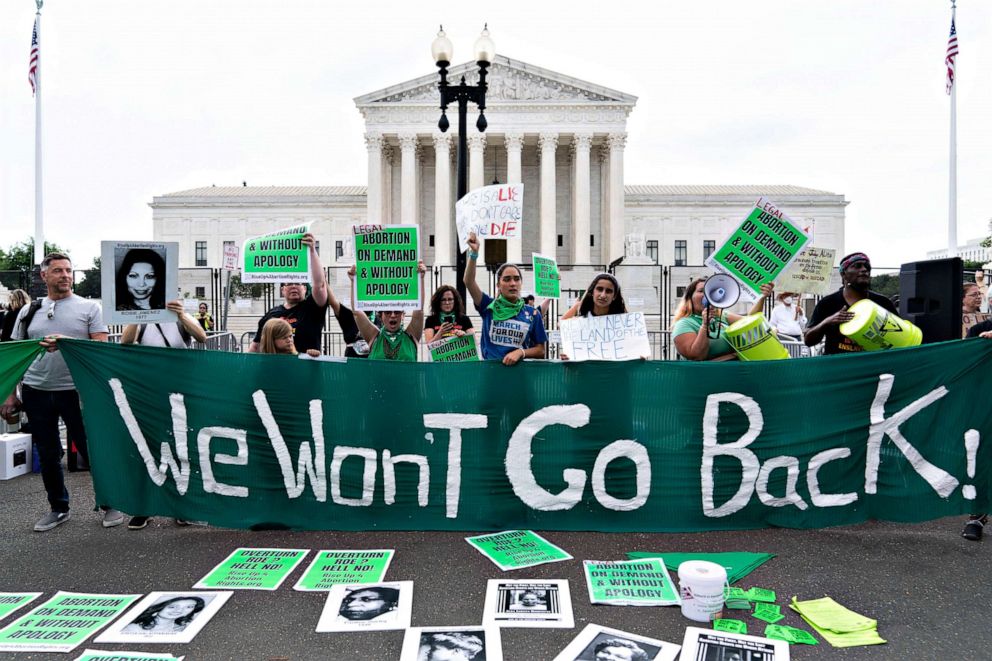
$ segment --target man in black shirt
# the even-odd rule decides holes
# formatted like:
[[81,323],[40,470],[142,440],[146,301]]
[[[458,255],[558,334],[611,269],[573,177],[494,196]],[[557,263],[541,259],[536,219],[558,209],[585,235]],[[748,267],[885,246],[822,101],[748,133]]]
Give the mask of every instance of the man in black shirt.
[[887,297],[869,290],[871,269],[870,260],[866,254],[858,252],[843,257],[839,266],[843,287],[835,293],[823,297],[815,307],[804,335],[805,344],[811,347],[816,345],[825,338],[824,355],[830,355],[864,351],[862,347],[841,333],[839,326],[853,318],[854,314],[848,308],[866,297],[893,314],[899,314],[893,304]]

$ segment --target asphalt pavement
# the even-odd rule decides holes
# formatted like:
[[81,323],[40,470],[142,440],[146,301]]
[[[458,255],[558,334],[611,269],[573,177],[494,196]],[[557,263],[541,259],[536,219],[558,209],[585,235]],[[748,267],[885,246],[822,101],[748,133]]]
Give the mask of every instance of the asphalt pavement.
[[[2,591],[42,591],[36,605],[56,592],[143,593],[159,590],[186,590],[237,547],[333,549],[392,548],[396,551],[386,579],[414,581],[413,626],[480,625],[487,579],[569,579],[576,629],[502,629],[503,655],[506,660],[552,660],[588,622],[681,644],[686,627],[695,625],[683,617],[678,607],[655,608],[590,605],[580,560],[623,560],[627,551],[676,552],[754,551],[777,555],[736,585],[775,589],[786,617],[781,623],[810,630],[786,605],[793,595],[808,600],[828,595],[852,610],[878,620],[878,630],[886,645],[837,649],[822,640],[818,646],[793,645],[792,659],[935,659],[976,660],[992,658],[990,542],[972,543],[961,538],[962,516],[913,525],[876,522],[818,530],[771,529],[683,534],[642,534],[547,531],[544,536],[573,555],[574,560],[504,573],[462,539],[478,532],[254,532],[206,527],[179,527],[167,518],[155,518],[145,530],[102,529],[100,514],[89,510],[94,498],[88,473],[67,476],[74,510],[71,520],[50,532],[33,533],[33,523],[48,511],[40,475],[29,475],[0,483]],[[398,660],[404,632],[316,633],[315,628],[326,597],[321,593],[296,592],[291,588],[309,562],[309,556],[276,592],[238,591],[191,644],[182,645],[83,645],[71,654],[18,653],[0,657],[14,659],[74,659],[83,648],[168,652],[191,661],[236,660]],[[745,615],[750,633],[761,633],[765,623]]]

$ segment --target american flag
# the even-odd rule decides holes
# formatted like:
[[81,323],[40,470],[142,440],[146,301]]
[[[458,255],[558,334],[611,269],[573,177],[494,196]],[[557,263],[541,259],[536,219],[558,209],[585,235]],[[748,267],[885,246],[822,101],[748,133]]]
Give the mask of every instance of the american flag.
[[38,37],[40,17],[36,17],[33,30],[29,62],[29,80],[33,96],[36,91],[37,72],[39,64],[40,52],[39,38]]
[[954,82],[955,64],[955,59],[958,53],[958,45],[954,18],[952,17],[949,39],[945,59],[945,63],[947,68],[946,87],[947,95],[951,94]]

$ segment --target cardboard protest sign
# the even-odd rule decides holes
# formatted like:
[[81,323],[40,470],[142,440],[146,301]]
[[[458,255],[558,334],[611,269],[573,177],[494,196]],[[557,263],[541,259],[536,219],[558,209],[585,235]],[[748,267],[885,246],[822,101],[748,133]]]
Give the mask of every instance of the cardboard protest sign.
[[785,267],[801,252],[810,239],[799,224],[794,222],[765,198],[758,198],[754,207],[721,247],[706,260],[705,265],[715,271],[732,275],[741,285],[741,299],[752,302],[758,299],[761,285],[773,281],[780,276]]
[[638,359],[651,356],[651,348],[643,312],[633,312],[624,314],[587,317],[575,317],[560,321],[562,352],[574,361],[595,360],[621,361]]
[[503,571],[528,567],[546,563],[572,559],[572,556],[532,531],[513,530],[465,538],[468,542],[493,562]]
[[336,584],[359,583],[375,583],[382,580],[390,563],[394,551],[387,549],[375,550],[321,550],[294,587],[298,591],[328,591]]
[[500,627],[539,628],[572,628],[574,624],[569,589],[567,580],[525,580],[491,579],[488,582],[482,624]]
[[374,225],[358,225],[353,227],[355,251],[355,297],[357,310],[420,310],[420,277],[418,271],[419,250],[418,245],[418,227],[413,225],[378,226]]
[[467,626],[447,626],[445,627],[414,627],[406,630],[401,651],[400,661],[419,661],[446,658],[484,659],[486,661],[503,661],[500,631],[497,627]]
[[316,629],[317,632],[344,632],[407,629],[411,624],[413,581],[398,581],[396,582],[368,584],[341,584],[333,586],[329,592]]
[[223,246],[223,254],[222,269],[230,271],[236,270],[238,267],[238,262],[240,255],[240,248],[233,242],[225,242]]
[[790,657],[789,644],[785,641],[695,627],[687,627],[682,646],[682,659],[731,659],[734,655],[741,659],[753,659],[758,658],[764,661],[789,661]]
[[231,553],[227,558],[196,583],[193,587],[201,589],[229,589],[276,590],[307,554],[310,550],[294,549],[260,548],[239,548]]
[[176,657],[170,654],[161,654],[126,651],[104,651],[87,649],[73,661],[183,661],[185,656]]
[[151,592],[95,639],[95,643],[138,643],[142,644],[175,643],[190,643],[234,593],[230,591],[199,592],[188,591],[184,592]]
[[831,292],[831,278],[837,250],[807,246],[783,271],[781,275],[776,281],[776,290],[782,292],[808,293],[818,295],[825,295]]
[[33,592],[29,593],[0,593],[0,619],[4,618],[25,605],[29,603],[41,595],[41,592]]
[[136,600],[140,595],[73,593],[60,591],[50,599],[14,621],[0,631],[0,651],[19,652],[35,651],[44,652],[69,652],[84,642],[88,637],[111,621]]
[[479,361],[479,354],[474,333],[468,333],[462,336],[454,336],[433,341],[427,345],[430,352],[431,362],[456,362]]
[[473,231],[481,242],[487,239],[506,239],[520,236],[522,222],[524,185],[520,183],[509,183],[482,187],[472,190],[459,200],[455,204],[456,222],[460,249],[463,253],[468,247],[467,239]]
[[649,559],[626,561],[602,561],[584,560],[583,565],[591,603],[627,606],[664,606],[681,604],[681,599],[661,558],[647,558]]
[[560,298],[560,276],[558,266],[555,258],[536,253],[532,253],[532,259],[535,282],[535,296],[547,298]]
[[[674,661],[679,654],[680,645],[589,623],[553,661],[576,661],[590,659],[611,659],[636,658],[648,661]],[[682,655],[686,659],[714,659],[718,657],[689,657]]]
[[309,281],[309,249],[302,242],[303,235],[310,231],[310,223],[304,223],[274,232],[250,238],[245,241],[242,250],[242,281],[246,283],[271,282],[296,282],[305,283]]
[[139,242],[101,241],[101,296],[104,322],[110,324],[177,322],[177,315],[166,308],[167,301],[178,299],[178,258],[179,244],[175,242]]

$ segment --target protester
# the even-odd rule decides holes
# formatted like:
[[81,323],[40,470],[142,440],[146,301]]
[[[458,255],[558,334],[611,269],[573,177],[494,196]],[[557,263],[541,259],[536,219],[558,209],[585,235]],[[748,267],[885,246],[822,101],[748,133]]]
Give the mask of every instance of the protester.
[[[42,477],[51,511],[36,522],[34,530],[40,532],[50,530],[70,519],[69,496],[65,483],[61,459],[63,454],[59,431],[59,417],[65,423],[68,439],[75,445],[83,460],[89,463],[86,433],[81,414],[79,397],[70,373],[57,344],[58,338],[79,338],[107,342],[108,330],[103,322],[100,302],[88,300],[72,294],[73,270],[69,256],[52,252],[42,261],[40,275],[47,288],[47,297],[20,309],[12,335],[12,339],[37,339],[47,351],[26,370],[22,383],[23,408],[30,420],[33,442],[39,453]],[[108,507],[103,507],[103,527],[112,527],[124,523],[124,514]],[[21,407],[22,403],[15,394],[11,394],[0,409],[0,415],[7,418]]]
[[474,233],[470,233],[468,240],[469,250],[464,282],[482,319],[481,352],[484,360],[501,360],[504,365],[513,365],[526,358],[543,358],[547,339],[541,317],[533,307],[525,305],[520,298],[520,290],[522,283],[522,275],[518,266],[508,263],[503,265],[496,271],[498,294],[495,300],[482,292],[476,281],[476,266],[480,244]]
[[143,633],[175,633],[184,631],[196,616],[200,612],[205,608],[206,602],[202,598],[195,596],[181,596],[164,600],[149,607],[131,623],[122,629],[122,633],[128,634]]
[[285,319],[293,328],[295,345],[298,351],[320,350],[328,303],[328,288],[324,271],[315,247],[315,240],[313,234],[307,233],[302,236],[302,243],[307,246],[309,253],[310,277],[313,291],[307,296],[305,284],[296,282],[284,282],[281,287],[281,294],[284,300],[282,304],[271,309],[260,319],[256,333],[249,347],[249,352],[258,352],[263,325],[269,320],[275,318]]
[[[416,362],[418,345],[424,328],[423,304],[412,313],[409,327],[404,327],[405,312],[401,310],[378,312],[382,327],[378,328],[363,314],[355,315],[355,320],[364,339],[370,347],[368,359],[391,360],[406,362]],[[417,264],[420,277],[421,302],[424,294],[424,279],[427,269],[422,261]],[[352,286],[352,307],[355,307],[355,287]],[[349,270],[349,276],[354,278],[356,267],[352,266]]]
[[597,644],[594,649],[594,661],[649,661],[649,656],[645,650],[632,641],[626,639],[616,638],[609,638]]
[[[295,336],[292,327],[289,322],[281,318],[274,318],[267,321],[263,327],[257,353],[270,354],[297,355],[298,351],[295,345]],[[320,357],[320,352],[315,349],[308,349],[305,353],[312,357]]]
[[867,254],[860,252],[856,252],[845,256],[840,261],[839,270],[843,285],[841,289],[822,298],[815,307],[804,335],[805,344],[811,347],[815,346],[825,339],[823,354],[829,355],[864,351],[862,347],[841,333],[839,326],[853,318],[854,314],[849,311],[850,306],[867,298],[893,314],[898,314],[894,305],[887,297],[870,290],[871,264]]
[[351,591],[342,601],[339,611],[339,621],[373,621],[384,619],[398,607],[400,593],[397,588],[382,586],[372,586]]
[[620,285],[615,277],[607,273],[599,273],[592,281],[581,299],[577,300],[562,316],[563,320],[578,316],[583,317],[598,316],[627,313],[626,305],[621,292]]
[[[675,315],[674,322],[671,333],[676,350],[685,359],[697,361],[717,361],[736,360],[737,356],[725,335],[726,327],[744,316],[728,312],[704,303],[704,289],[707,278],[695,278],[687,287]],[[761,287],[761,296],[753,305],[747,314],[756,314],[762,311],[765,297],[773,291],[772,285],[766,284]]]
[[208,305],[204,302],[200,302],[198,308],[198,312],[195,318],[197,322],[205,332],[214,330],[214,322],[211,315],[208,312]]
[[165,263],[163,257],[155,249],[129,249],[115,275],[116,310],[160,310],[165,308]]
[[551,298],[545,298],[542,302],[540,306],[535,305],[536,299],[533,294],[524,295],[524,304],[535,308],[538,314],[542,315],[542,321],[547,318],[547,314],[551,303]]
[[[971,514],[961,534],[966,539],[972,541],[980,541],[983,536],[984,527],[988,521],[988,517],[987,513]],[[987,320],[974,325],[970,328],[968,334],[969,339],[977,337],[988,339],[992,339],[992,320]]]
[[20,310],[31,301],[26,292],[20,289],[16,289],[8,293],[8,298],[7,309],[0,324],[0,341],[10,341],[16,318]]
[[784,337],[797,341],[802,341],[807,320],[800,304],[798,295],[792,292],[782,292],[776,296],[778,303],[772,311],[769,322],[780,338]]
[[430,306],[430,315],[425,319],[424,338],[428,343],[438,339],[456,336],[460,337],[474,332],[471,320],[465,314],[464,304],[457,290],[449,285],[441,285],[431,297]]
[[458,632],[439,632],[422,634],[418,660],[431,661],[471,661],[485,649],[482,639],[473,634]]
[[962,305],[962,338],[968,337],[968,332],[971,327],[990,318],[988,313],[981,313],[982,297],[981,287],[976,283],[972,282],[964,282],[962,290],[963,294]]

